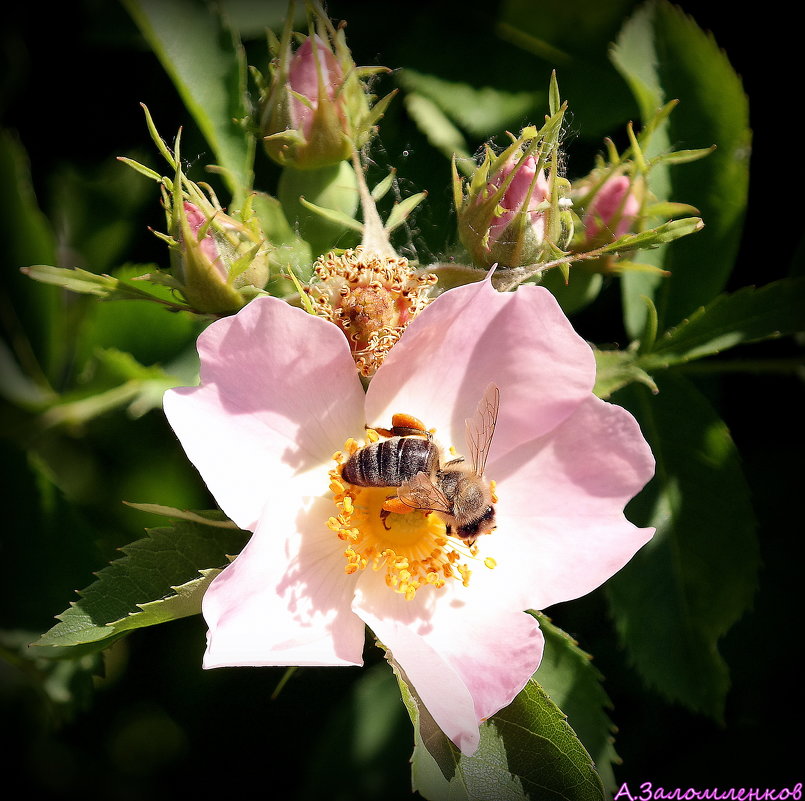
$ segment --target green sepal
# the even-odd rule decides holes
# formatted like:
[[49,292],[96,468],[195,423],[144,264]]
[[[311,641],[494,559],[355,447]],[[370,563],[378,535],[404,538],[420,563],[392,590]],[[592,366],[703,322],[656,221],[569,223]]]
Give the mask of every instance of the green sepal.
[[676,151],[672,151],[660,155],[650,161],[648,165],[649,168],[659,164],[666,164],[671,165],[691,163],[709,155],[716,149],[716,144],[706,148],[690,149]]
[[427,197],[427,192],[421,192],[410,196],[397,203],[395,203],[385,223],[384,227],[387,232],[391,232],[402,224],[416,207]]
[[596,252],[605,255],[610,253],[614,254],[641,249],[655,248],[701,230],[705,225],[699,217],[687,217],[676,220],[672,220],[649,230],[634,234],[628,234],[597,250]]
[[699,210],[689,204],[668,201],[649,204],[645,207],[642,213],[644,217],[649,218],[653,217],[674,218],[684,215],[695,216],[699,216]]
[[322,218],[327,221],[360,233],[363,233],[363,224],[347,214],[339,210],[322,207],[307,200],[303,196],[299,196],[299,203],[305,208],[313,212]]
[[[46,265],[34,265],[30,267],[21,268],[22,273],[37,281],[58,286],[76,293],[94,295],[103,300],[146,300],[156,302],[178,310],[193,310],[189,306],[176,302],[167,301],[164,297],[153,294],[144,289],[140,289],[131,282],[136,279],[122,280],[106,274],[99,275],[79,268],[63,268]],[[158,273],[142,276],[144,286],[146,281],[176,287],[175,283],[168,275]]]
[[388,192],[391,188],[397,172],[396,168],[391,168],[388,175],[382,180],[374,186],[370,193],[373,200],[376,202],[380,201]]

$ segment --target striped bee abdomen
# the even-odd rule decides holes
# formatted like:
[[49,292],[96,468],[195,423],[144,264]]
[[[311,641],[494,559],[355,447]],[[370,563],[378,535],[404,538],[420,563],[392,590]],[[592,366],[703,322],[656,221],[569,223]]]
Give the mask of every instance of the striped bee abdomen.
[[438,467],[439,450],[429,439],[413,436],[393,437],[370,444],[353,453],[343,466],[341,475],[348,482],[357,486],[381,486],[398,487],[409,481],[419,472],[428,472]]

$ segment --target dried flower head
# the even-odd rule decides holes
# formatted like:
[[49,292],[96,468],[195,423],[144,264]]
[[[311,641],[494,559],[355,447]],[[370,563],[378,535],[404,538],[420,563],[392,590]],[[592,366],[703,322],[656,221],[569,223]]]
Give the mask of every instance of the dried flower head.
[[358,247],[339,256],[332,252],[320,257],[314,264],[314,271],[318,280],[304,290],[312,300],[317,314],[339,326],[345,332],[360,375],[368,377],[373,375],[409,323],[428,304],[430,288],[438,281],[434,274],[421,274],[409,265],[404,257],[383,255]]

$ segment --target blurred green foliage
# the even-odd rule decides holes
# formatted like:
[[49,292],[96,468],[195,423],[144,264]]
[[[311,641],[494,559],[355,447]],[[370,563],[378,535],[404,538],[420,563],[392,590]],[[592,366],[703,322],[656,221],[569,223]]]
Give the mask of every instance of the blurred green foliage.
[[[147,230],[165,225],[153,185],[115,160],[122,154],[158,169],[138,104],[146,102],[167,139],[181,127],[187,172],[227,196],[227,182],[203,169],[213,158],[206,131],[184,101],[212,111],[186,81],[174,84],[123,4],[84,0],[47,11],[19,6],[4,13],[0,145],[3,257],[0,302],[0,449],[5,467],[1,553],[6,599],[0,611],[0,705],[13,742],[5,752],[8,772],[42,797],[171,798],[180,793],[244,792],[254,786],[270,798],[290,784],[282,797],[353,799],[410,798],[411,728],[378,648],[367,643],[367,671],[301,668],[274,697],[283,669],[201,671],[205,629],[199,615],[140,631],[100,655],[46,660],[27,647],[124,546],[165,521],[162,516],[122,505],[123,500],[190,509],[212,508],[213,502],[157,408],[163,387],[193,381],[195,339],[204,321],[137,301],[102,302],[35,282],[18,272],[21,266],[46,264],[130,277],[166,263],[165,247]],[[642,386],[632,385],[614,400],[663,418],[661,448],[670,472],[699,491],[695,503],[677,507],[676,518],[692,520],[702,540],[727,517],[729,529],[707,541],[709,565],[724,551],[723,569],[701,575],[696,547],[682,559],[671,593],[697,575],[693,639],[720,677],[718,691],[697,705],[715,716],[690,711],[694,670],[680,690],[661,679],[688,657],[670,637],[665,651],[623,650],[634,631],[678,628],[653,612],[669,609],[659,578],[625,615],[617,607],[635,586],[621,583],[550,611],[552,620],[595,656],[619,734],[614,780],[680,786],[779,786],[801,779],[797,739],[771,736],[781,717],[795,719],[803,712],[793,621],[798,620],[800,438],[802,418],[801,353],[792,337],[770,343],[742,344],[715,361],[679,365],[659,408]],[[565,136],[569,178],[588,172],[606,134],[623,146],[626,123],[640,120],[641,106],[609,54],[636,2],[504,0],[471,7],[453,0],[426,6],[392,1],[381,8],[333,0],[329,13],[348,20],[347,39],[358,64],[385,63],[398,72],[377,80],[383,92],[400,86],[370,153],[370,186],[397,168],[388,203],[424,190],[429,197],[397,233],[395,247],[424,264],[458,254],[447,153],[474,154],[485,139],[544,118],[549,75],[555,67],[572,115]],[[746,226],[741,235],[737,197],[709,161],[677,169],[676,199],[696,204],[699,191],[720,224],[711,236],[671,245],[675,265],[699,294],[672,283],[658,307],[664,331],[720,292],[803,274],[801,231],[779,212],[795,213],[804,164],[780,129],[791,107],[780,79],[793,52],[793,29],[764,14],[742,24],[707,4],[683,4],[699,27],[662,5],[643,8],[632,33],[653,13],[664,19],[657,49],[694,55],[659,83],[682,102],[666,135],[673,147],[705,147],[696,126],[704,114],[726,122],[725,137],[739,136],[734,102],[721,114],[710,100],[723,90],[737,96],[731,61],[749,95],[753,148]],[[623,319],[620,284],[607,277],[596,300],[572,318],[577,330],[589,341],[626,346],[642,327]],[[280,26],[286,3],[227,0],[220,7],[243,38],[245,63],[265,69],[264,25]],[[710,30],[727,55],[715,74],[694,67],[708,40]],[[257,148],[253,186],[272,192],[280,172]],[[739,484],[707,484],[697,478],[717,453]],[[646,494],[629,510],[634,520],[663,518],[662,498]],[[205,4],[185,0],[171,8],[202,29]],[[679,420],[678,397],[706,412]],[[721,314],[738,310],[741,299],[720,305]],[[744,535],[756,519],[757,545]],[[701,441],[692,457],[679,444]],[[225,120],[226,137],[241,135]],[[231,82],[241,75],[229,62]]]

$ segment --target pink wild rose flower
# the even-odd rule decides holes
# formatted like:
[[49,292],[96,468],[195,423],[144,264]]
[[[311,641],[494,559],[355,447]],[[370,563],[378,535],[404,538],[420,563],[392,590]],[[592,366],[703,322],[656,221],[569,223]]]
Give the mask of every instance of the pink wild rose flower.
[[[203,611],[209,630],[204,666],[361,665],[366,625],[393,656],[442,730],[465,753],[472,754],[479,745],[479,723],[513,701],[540,663],[544,641],[536,620],[524,610],[540,609],[587,594],[617,572],[654,533],[631,524],[622,513],[625,505],[652,476],[655,462],[635,420],[626,410],[594,397],[595,363],[591,349],[575,332],[551,294],[542,287],[524,286],[512,293],[497,293],[488,280],[446,291],[412,321],[364,391],[343,333],[333,324],[269,296],[253,300],[237,314],[214,322],[200,337],[201,385],[167,391],[164,406],[170,423],[222,509],[240,527],[255,532],[241,554],[215,578],[204,597]],[[365,426],[390,427],[392,415],[406,413],[422,421],[442,446],[466,457],[465,425],[492,381],[500,390],[499,412],[484,474],[493,484],[497,528],[472,545],[447,535],[440,517],[420,510],[383,515],[381,503],[394,489],[352,487],[338,476],[345,456],[373,435]]]

